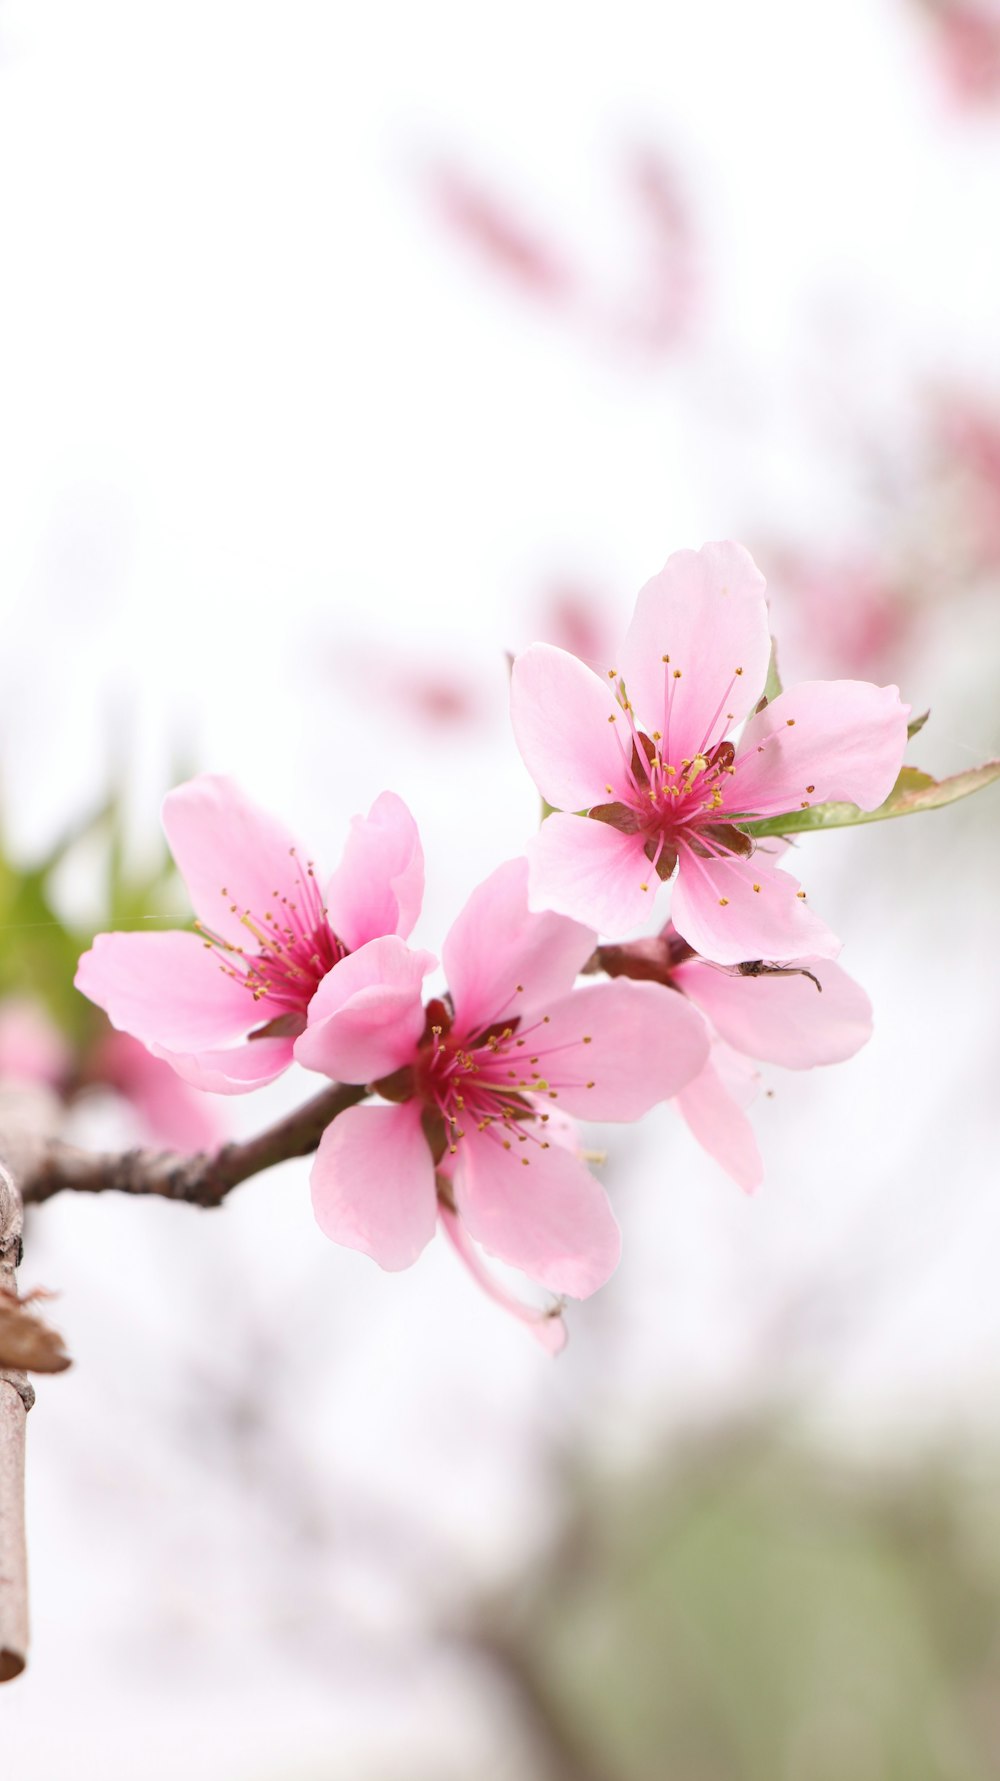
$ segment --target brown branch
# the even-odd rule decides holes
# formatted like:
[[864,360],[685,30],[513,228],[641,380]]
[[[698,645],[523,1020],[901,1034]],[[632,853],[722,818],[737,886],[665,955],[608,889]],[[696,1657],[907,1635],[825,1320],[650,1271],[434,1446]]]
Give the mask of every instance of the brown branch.
[[[25,1373],[9,1369],[0,1371],[0,1682],[11,1680],[25,1668],[28,1644],[27,1574],[24,1505],[25,1418],[35,1396]],[[0,1290],[16,1293],[16,1270],[21,1248],[22,1206],[16,1180],[6,1167],[0,1164]]]
[[218,1207],[230,1190],[250,1177],[288,1159],[314,1152],[328,1124],[340,1113],[364,1099],[369,1091],[365,1086],[333,1085],[252,1139],[227,1144],[213,1154],[134,1149],[120,1154],[90,1153],[55,1140],[36,1147],[21,1178],[24,1204],[37,1204],[62,1191],[93,1193],[108,1191],[164,1197],[207,1208]]

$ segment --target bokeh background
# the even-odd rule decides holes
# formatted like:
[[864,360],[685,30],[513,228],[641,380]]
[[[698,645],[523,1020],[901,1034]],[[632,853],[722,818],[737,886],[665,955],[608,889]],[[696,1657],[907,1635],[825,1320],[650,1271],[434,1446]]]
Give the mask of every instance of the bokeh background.
[[[420,939],[433,949],[477,879],[524,844],[538,807],[506,728],[506,653],[539,635],[602,658],[642,583],[675,547],[740,537],[768,575],[784,679],[845,673],[894,682],[931,720],[910,757],[939,773],[1000,753],[1000,15],[984,0],[790,0],[461,5],[5,0],[0,9],[0,507],[3,1073],[72,1089],[66,1129],[81,1142],[252,1130],[312,1089],[304,1074],[245,1101],[182,1106],[107,1040],[68,992],[74,941],[109,923],[188,915],[161,858],[156,809],[165,787],[194,769],[232,772],[334,865],[349,817],[391,785],[417,814],[429,859]],[[474,1289],[439,1242],[403,1277],[326,1244],[311,1221],[304,1164],[244,1185],[221,1211],[62,1197],[31,1216],[22,1284],[51,1287],[75,1368],[41,1386],[29,1426],[33,1665],[0,1698],[0,1748],[20,1781],[681,1781],[982,1781],[1000,1775],[1000,1197],[997,1190],[997,801],[989,794],[919,820],[812,838],[804,873],[876,1009],[875,1039],[851,1064],[796,1077],[772,1070],[754,1115],[768,1180],[750,1202],[703,1156],[669,1106],[633,1130],[597,1134],[627,1246],[613,1283],[571,1314],[570,1348],[555,1364]]]

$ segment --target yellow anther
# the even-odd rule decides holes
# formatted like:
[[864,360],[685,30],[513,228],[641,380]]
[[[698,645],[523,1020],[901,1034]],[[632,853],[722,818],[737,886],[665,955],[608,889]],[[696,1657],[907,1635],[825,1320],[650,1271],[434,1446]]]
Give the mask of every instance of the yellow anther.
[[735,668],[735,673],[737,676],[741,676],[743,672],[742,666]]
[[793,727],[796,720],[792,719],[787,719],[786,722],[787,727]]
[[682,677],[682,671],[678,669],[673,669],[673,678],[678,679]]
[[759,893],[761,890],[761,885],[758,883],[753,883],[752,889],[755,893]]
[[719,897],[719,906],[728,906],[729,899],[725,897]]
[[806,892],[802,890],[796,891],[796,896],[801,900],[806,900]]

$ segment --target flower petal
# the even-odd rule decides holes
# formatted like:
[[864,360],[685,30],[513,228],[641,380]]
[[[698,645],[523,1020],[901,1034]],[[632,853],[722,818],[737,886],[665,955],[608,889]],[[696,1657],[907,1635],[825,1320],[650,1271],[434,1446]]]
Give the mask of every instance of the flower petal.
[[306,1067],[350,1084],[377,1081],[411,1060],[425,1023],[422,996],[422,978],[438,963],[431,953],[411,951],[402,940],[392,936],[373,940],[335,965],[320,984],[309,1006],[306,1029],[294,1043],[295,1060]]
[[83,994],[105,1010],[115,1027],[148,1044],[182,1052],[216,1047],[244,1036],[252,1029],[266,1023],[271,1014],[267,1000],[257,1003],[250,992],[226,973],[216,952],[195,934],[180,932],[100,934],[79,962],[74,984]]
[[353,818],[341,864],[331,877],[326,896],[330,924],[349,950],[354,951],[374,938],[394,934],[407,939],[420,912],[424,886],[424,859],[416,824],[404,801],[392,792],[384,792],[375,800],[367,816]]
[[443,947],[443,964],[460,1031],[469,1036],[511,1014],[523,1017],[538,1004],[565,994],[595,947],[596,937],[592,930],[553,913],[528,913],[528,866],[524,857],[504,863],[476,888],[450,930]]
[[560,1302],[556,1301],[548,1307],[532,1306],[510,1294],[484,1265],[460,1220],[449,1208],[442,1206],[440,1210],[441,1223],[457,1254],[472,1277],[488,1297],[511,1315],[526,1324],[538,1342],[551,1356],[558,1353],[566,1346],[567,1336]]
[[[786,972],[756,977],[735,976],[693,959],[676,968],[672,976],[680,988],[700,1006],[721,1036],[732,1046],[749,1056],[796,1070],[843,1061],[854,1055],[871,1037],[872,1009],[865,991],[838,965],[828,960],[806,959],[795,962],[809,970],[811,977]],[[820,992],[810,977],[818,979]]]
[[763,1182],[764,1170],[754,1132],[739,1103],[747,1098],[745,1093],[735,1094],[739,1086],[730,1069],[726,1070],[726,1081],[722,1073],[724,1066],[720,1047],[714,1047],[711,1060],[700,1073],[677,1097],[677,1105],[697,1141],[742,1189],[751,1193]]
[[602,681],[576,657],[554,646],[536,642],[514,660],[511,682],[511,718],[516,742],[531,777],[549,804],[572,812],[624,796],[627,780],[625,760],[617,732],[627,727],[609,681]]
[[675,765],[711,748],[753,709],[763,690],[771,653],[764,580],[746,549],[737,543],[706,544],[700,551],[683,550],[671,555],[662,571],[642,587],[618,662],[628,697],[644,730],[663,732],[663,758]]
[[681,851],[670,916],[677,931],[701,956],[723,964],[735,964],[745,960],[792,961],[807,955],[831,958],[840,950],[841,942],[807,907],[796,880],[784,871],[764,864],[757,855],[749,860],[729,854],[717,859],[704,859],[685,847]]
[[581,922],[613,938],[623,938],[648,916],[660,882],[646,858],[641,837],[624,834],[602,821],[558,812],[545,820],[526,848],[529,867],[529,908],[548,909]]
[[204,774],[171,791],[163,801],[162,820],[171,852],[184,878],[197,916],[213,932],[236,946],[248,943],[248,930],[242,918],[249,911],[259,925],[278,897],[285,895],[290,901],[319,900],[307,871],[308,863],[288,829],[246,796],[235,782],[223,776]]
[[878,687],[865,681],[808,681],[784,692],[748,722],[738,747],[734,774],[727,789],[727,809],[762,816],[778,814],[829,800],[854,802],[866,811],[874,809],[885,800],[897,778],[906,745],[909,706],[901,702],[896,686]]
[[617,1265],[620,1254],[620,1233],[605,1192],[582,1162],[559,1144],[545,1151],[529,1139],[507,1151],[499,1138],[488,1133],[469,1132],[460,1147],[453,1179],[458,1210],[471,1236],[496,1258],[514,1265],[550,1290],[582,1299],[604,1283]]
[[[672,1097],[705,1066],[709,1048],[705,1021],[673,991],[654,983],[622,979],[581,987],[552,1007],[545,1024],[525,1031],[528,1043],[523,1054],[528,1090],[551,1098],[558,1110],[591,1120],[629,1121],[641,1118],[655,1103]],[[543,1080],[543,1088],[530,1078],[535,1070]]]
[[399,1271],[413,1264],[436,1232],[437,1207],[433,1162],[421,1129],[419,1104],[412,1102],[391,1106],[358,1106],[341,1113],[324,1131],[311,1172],[311,1194],[314,1213],[322,1231],[335,1242],[371,1256],[384,1270]]
[[179,1077],[195,1088],[213,1093],[230,1094],[248,1093],[275,1080],[293,1061],[293,1040],[289,1037],[275,1037],[249,1041],[237,1047],[182,1053],[154,1044],[148,1046],[153,1056],[169,1064]]

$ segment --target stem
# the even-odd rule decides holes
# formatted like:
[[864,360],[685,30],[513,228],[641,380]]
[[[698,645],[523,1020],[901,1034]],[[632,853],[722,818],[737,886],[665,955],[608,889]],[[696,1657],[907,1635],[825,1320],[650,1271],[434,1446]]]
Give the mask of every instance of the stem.
[[[27,1575],[24,1504],[25,1420],[35,1394],[24,1373],[5,1369],[0,1372],[0,1683],[11,1680],[25,1668],[28,1645]],[[0,1163],[0,1287],[12,1292],[16,1290],[16,1269],[21,1247],[22,1210],[21,1199],[14,1176]]]
[[23,1177],[22,1197],[25,1204],[37,1204],[62,1191],[94,1193],[108,1191],[159,1196],[207,1208],[218,1207],[231,1189],[252,1176],[286,1160],[315,1151],[327,1126],[337,1115],[366,1098],[368,1087],[335,1084],[249,1141],[228,1143],[216,1152],[189,1155],[178,1152],[135,1149],[119,1154],[90,1153],[54,1140],[38,1149]]

